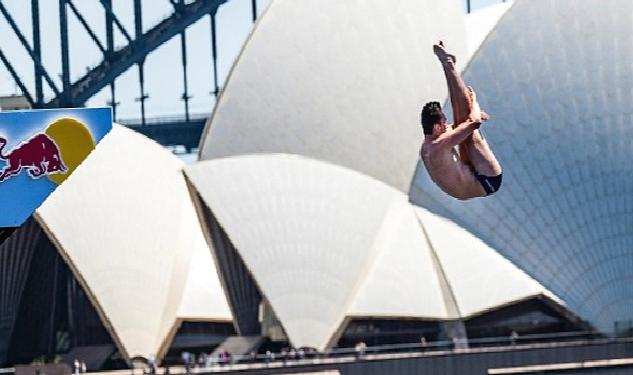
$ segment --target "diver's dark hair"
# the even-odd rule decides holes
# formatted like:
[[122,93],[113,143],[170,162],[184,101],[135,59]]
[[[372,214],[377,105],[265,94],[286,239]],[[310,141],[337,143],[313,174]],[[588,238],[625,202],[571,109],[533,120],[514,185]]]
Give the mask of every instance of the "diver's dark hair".
[[425,135],[430,135],[433,131],[433,126],[441,121],[442,113],[441,106],[439,102],[434,101],[432,102],[428,102],[424,107],[421,113],[421,121]]

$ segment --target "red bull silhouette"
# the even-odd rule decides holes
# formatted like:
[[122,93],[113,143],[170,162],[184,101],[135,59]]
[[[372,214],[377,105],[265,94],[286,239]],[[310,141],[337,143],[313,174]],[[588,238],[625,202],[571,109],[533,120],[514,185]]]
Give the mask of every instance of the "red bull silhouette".
[[0,173],[0,183],[12,176],[18,175],[24,167],[32,178],[38,178],[45,174],[60,172],[65,172],[67,168],[61,159],[59,149],[56,143],[44,133],[40,133],[23,142],[7,154],[3,154],[4,148],[8,141],[4,138],[0,137],[0,159],[5,160],[7,163]]

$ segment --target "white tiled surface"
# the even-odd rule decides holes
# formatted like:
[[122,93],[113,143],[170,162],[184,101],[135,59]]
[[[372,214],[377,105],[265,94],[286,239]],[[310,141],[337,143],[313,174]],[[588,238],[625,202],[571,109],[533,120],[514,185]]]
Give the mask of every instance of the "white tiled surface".
[[[120,126],[116,125],[78,169],[45,202],[37,211],[40,221],[57,240],[71,267],[84,282],[87,290],[96,300],[98,310],[111,326],[122,352],[130,356],[155,356],[175,323],[189,272],[202,272],[208,275],[190,275],[216,280],[205,287],[212,288],[219,285],[213,262],[190,269],[193,251],[196,246],[204,246],[209,255],[181,170],[183,163],[161,146],[139,134]],[[210,318],[225,318],[228,305],[221,289],[202,292],[201,297],[212,293],[220,307],[214,310],[204,306],[196,311]]]
[[371,176],[407,193],[415,169],[422,133],[419,114],[424,103],[431,100],[444,101],[447,91],[441,68],[432,52],[432,44],[440,38],[459,56],[466,56],[466,43],[462,5],[460,0],[274,0],[261,18],[234,67],[201,144],[201,160],[240,154],[278,152],[304,155],[338,164]]
[[329,164],[291,155],[254,155],[204,161],[186,168],[187,175],[228,235],[265,296],[272,306],[294,345],[323,348],[342,320],[353,295],[355,285],[365,272],[373,255],[373,242],[386,212],[396,199],[405,199],[393,188],[354,172]]
[[421,208],[416,208],[417,214],[425,227],[432,245],[438,257],[449,284],[455,297],[461,316],[466,317],[502,305],[540,294],[551,296],[547,290],[494,250],[470,233],[449,220],[433,214]]
[[209,160],[185,167],[186,174],[231,240],[265,297],[270,303],[294,346],[325,347],[346,316],[386,317],[455,318],[449,315],[444,293],[452,293],[442,289],[429,247],[433,245],[464,316],[529,296],[547,292],[537,283],[459,226],[408,203],[404,194],[368,176],[331,164],[295,155],[279,154],[256,154]]
[[513,2],[500,2],[500,3],[488,6],[482,9],[474,11],[472,13],[465,15],[465,24],[468,49],[468,61],[472,55],[475,54],[485,39],[498,23],[500,19],[507,11]]
[[443,293],[424,232],[416,216],[415,208],[408,203],[404,198],[394,203],[384,217],[383,222],[374,242],[377,253],[361,283],[354,302],[346,315],[369,316],[436,318],[444,319],[449,317],[443,298]]
[[615,320],[630,320],[633,315],[633,219],[633,179],[629,156],[633,148],[633,89],[633,2],[626,0],[517,0],[474,57],[464,75],[467,82],[477,89],[482,108],[492,114],[492,120],[482,127],[505,171],[502,189],[492,197],[462,203],[448,198],[431,183],[423,167],[419,165],[410,196],[412,201],[455,220],[502,253],[564,300],[572,310],[602,329],[612,329]]

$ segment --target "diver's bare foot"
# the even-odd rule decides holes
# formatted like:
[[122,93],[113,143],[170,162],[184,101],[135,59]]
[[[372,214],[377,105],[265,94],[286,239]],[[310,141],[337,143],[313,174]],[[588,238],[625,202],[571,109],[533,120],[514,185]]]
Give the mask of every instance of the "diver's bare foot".
[[433,49],[435,54],[438,58],[442,64],[448,63],[452,63],[455,64],[456,62],[456,57],[453,55],[446,52],[443,42],[440,40],[438,43],[433,45]]

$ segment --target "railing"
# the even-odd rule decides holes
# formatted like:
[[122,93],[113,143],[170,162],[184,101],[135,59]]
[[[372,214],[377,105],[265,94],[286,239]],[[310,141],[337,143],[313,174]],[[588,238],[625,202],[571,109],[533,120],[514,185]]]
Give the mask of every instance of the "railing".
[[[478,353],[494,351],[517,350],[523,350],[537,348],[552,348],[573,345],[579,345],[617,343],[633,343],[633,336],[613,338],[596,331],[555,332],[554,333],[468,339],[469,348],[460,348],[463,343],[458,340],[394,344],[369,347],[358,346],[354,348],[339,348],[321,352],[305,349],[292,352],[280,353],[271,353],[252,355],[237,355],[221,360],[217,358],[211,358],[204,362],[192,363],[189,368],[183,365],[167,367],[152,371],[149,367],[106,372],[112,375],[127,375],[155,373],[166,374],[196,374],[208,372],[228,371],[274,367],[296,366],[343,363],[364,360],[395,358],[407,358],[423,356],[434,356],[461,353]],[[15,373],[14,368],[0,369],[0,375]]]
[[[150,126],[154,125],[158,125],[178,123],[184,123],[188,121],[184,115],[164,115],[160,116],[149,117],[145,119],[145,125]],[[117,122],[124,125],[128,126],[141,125],[143,120],[139,118],[129,118],[127,119],[118,119]],[[212,114],[209,113],[192,113],[189,118],[189,122],[193,122],[204,121]]]
[[[297,366],[343,363],[364,360],[395,358],[408,358],[422,356],[434,356],[461,353],[477,353],[504,350],[522,350],[536,348],[548,348],[572,345],[601,344],[619,342],[633,342],[633,337],[619,338],[609,338],[600,333],[593,331],[578,331],[543,334],[534,334],[509,337],[492,337],[476,339],[468,339],[469,348],[460,348],[460,340],[395,344],[370,347],[342,348],[333,349],[323,352],[296,350],[292,356],[288,351],[285,355],[280,353],[272,353],[252,355],[238,355],[222,360],[215,358],[195,364],[191,364],[191,367],[179,366],[170,367],[167,373],[172,374],[196,374],[208,372],[228,371],[274,367]],[[166,369],[161,369],[158,373],[164,373]]]

